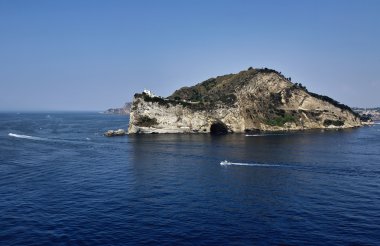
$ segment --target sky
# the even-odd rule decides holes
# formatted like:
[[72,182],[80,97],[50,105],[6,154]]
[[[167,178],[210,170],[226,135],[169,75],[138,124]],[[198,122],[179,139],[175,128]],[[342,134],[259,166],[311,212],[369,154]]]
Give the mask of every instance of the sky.
[[180,87],[193,85],[209,78],[225,74],[236,73],[249,67],[267,67],[279,71],[294,82],[303,83],[310,91],[329,96],[349,106],[369,107],[380,106],[380,0],[317,0],[258,1],[230,0],[150,0],[129,1],[125,0],[67,0],[63,1],[39,0],[0,0],[0,111],[23,110],[103,110],[114,107],[119,107],[132,100],[135,93],[148,89],[161,96],[168,96]]

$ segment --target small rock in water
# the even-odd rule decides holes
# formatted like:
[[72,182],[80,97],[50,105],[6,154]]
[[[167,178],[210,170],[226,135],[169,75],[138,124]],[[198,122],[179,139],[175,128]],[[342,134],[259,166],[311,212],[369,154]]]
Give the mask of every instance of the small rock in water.
[[103,134],[108,137],[119,136],[124,136],[126,133],[127,132],[123,129],[120,129],[116,130],[109,130]]

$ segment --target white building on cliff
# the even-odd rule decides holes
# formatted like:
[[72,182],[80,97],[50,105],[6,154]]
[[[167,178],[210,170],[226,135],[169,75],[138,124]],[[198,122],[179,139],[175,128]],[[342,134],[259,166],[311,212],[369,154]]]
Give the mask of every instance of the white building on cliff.
[[156,97],[156,95],[152,94],[154,93],[149,90],[145,89],[144,89],[143,93],[144,93],[150,97]]

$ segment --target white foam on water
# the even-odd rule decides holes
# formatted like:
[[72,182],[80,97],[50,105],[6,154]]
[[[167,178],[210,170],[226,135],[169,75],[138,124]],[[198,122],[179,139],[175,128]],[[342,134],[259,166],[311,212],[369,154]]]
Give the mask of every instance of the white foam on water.
[[91,138],[87,138],[79,140],[71,139],[67,139],[49,138],[44,138],[32,136],[26,135],[17,134],[13,133],[9,133],[8,136],[23,139],[35,140],[42,141],[48,141],[53,142],[66,143],[81,144],[85,142],[87,142],[91,140]]
[[42,141],[47,140],[49,139],[37,137],[27,135],[23,135],[19,134],[9,133],[8,136],[18,138],[26,139],[37,140]]
[[284,134],[247,134],[244,136],[249,137],[256,137],[269,136],[273,136],[286,135]]
[[220,165],[225,166],[235,165],[240,166],[248,166],[265,167],[278,167],[282,165],[276,164],[267,164],[263,163],[265,164],[257,163],[246,163],[232,162],[228,162],[222,161],[220,164]]

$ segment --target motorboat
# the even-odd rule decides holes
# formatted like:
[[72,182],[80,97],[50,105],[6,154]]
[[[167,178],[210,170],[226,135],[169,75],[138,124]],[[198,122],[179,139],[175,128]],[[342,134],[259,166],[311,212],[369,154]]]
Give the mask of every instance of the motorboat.
[[226,160],[223,161],[222,162],[221,160],[220,165],[229,165],[232,163]]

